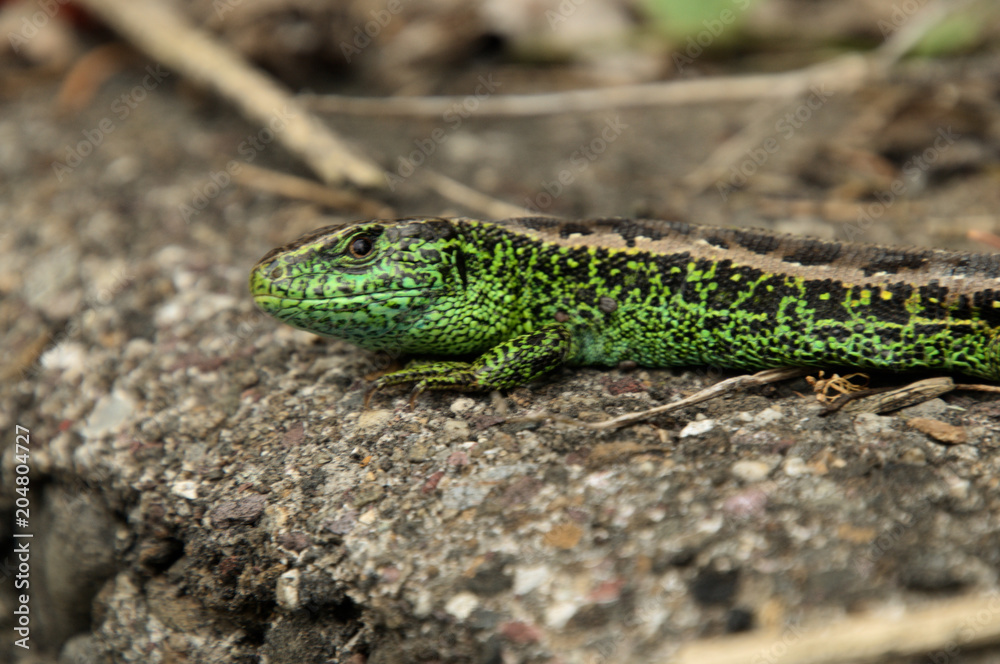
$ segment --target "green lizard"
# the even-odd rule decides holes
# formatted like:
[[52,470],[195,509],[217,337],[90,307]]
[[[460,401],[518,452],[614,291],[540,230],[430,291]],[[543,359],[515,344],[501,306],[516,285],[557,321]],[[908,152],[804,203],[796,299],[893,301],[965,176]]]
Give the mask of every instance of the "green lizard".
[[427,389],[492,390],[522,385],[560,366],[636,364],[651,367],[702,365],[748,369],[790,366],[846,365],[872,369],[940,369],[1000,381],[1000,256],[834,242],[749,230],[733,230],[653,220],[604,219],[580,222],[531,217],[490,222],[463,218],[415,218],[390,221],[378,220],[320,229],[265,255],[252,270],[249,287],[260,309],[302,330],[344,339],[368,349],[469,361],[436,361],[390,373],[375,381],[368,395],[385,386],[414,383],[412,398]]

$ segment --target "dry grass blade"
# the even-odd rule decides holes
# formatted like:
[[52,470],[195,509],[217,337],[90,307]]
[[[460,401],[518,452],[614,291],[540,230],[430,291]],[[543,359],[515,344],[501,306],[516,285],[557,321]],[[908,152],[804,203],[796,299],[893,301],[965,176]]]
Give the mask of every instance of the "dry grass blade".
[[[478,101],[476,116],[533,116],[578,113],[628,108],[762,100],[779,100],[797,97],[818,86],[830,94],[855,91],[865,83],[884,75],[890,66],[901,58],[931,30],[948,17],[970,4],[974,0],[957,0],[952,2],[939,2],[929,6],[869,55],[849,54],[797,70],[780,73],[682,80],[527,95],[495,95]],[[318,112],[343,114],[421,117],[440,116],[466,100],[462,96],[363,98],[334,95],[301,95],[303,104]]]
[[880,414],[919,404],[954,390],[956,386],[950,377],[935,377],[914,382],[897,389],[862,390],[845,394],[829,403],[824,415],[842,410],[849,413],[857,413],[864,412]]
[[113,27],[136,47],[166,66],[213,89],[236,105],[249,120],[266,126],[283,125],[275,136],[289,151],[303,159],[322,180],[331,183],[346,181],[358,186],[381,187],[386,185],[382,171],[375,163],[351,150],[339,137],[309,112],[286,90],[262,72],[252,67],[236,53],[191,24],[170,6],[151,0],[79,0],[82,5]]
[[959,648],[979,646],[1000,641],[1000,596],[994,594],[986,596],[972,596],[913,610],[855,616],[830,624],[780,633],[768,632],[687,644],[670,661],[680,664],[747,664],[764,661],[774,664],[860,664],[882,661],[891,655],[897,657],[931,654],[940,655],[941,660],[931,657],[929,661],[951,661]]
[[429,169],[423,169],[419,177],[430,187],[443,197],[453,202],[478,212],[488,218],[500,219],[512,217],[531,216],[536,213],[521,207],[507,203],[489,196],[471,188],[445,175]]
[[805,368],[779,368],[765,370],[749,375],[743,375],[721,381],[686,398],[643,411],[631,413],[598,423],[577,423],[595,430],[612,430],[647,419],[651,417],[683,408],[727,394],[750,388],[799,377],[809,372]]
[[[825,97],[836,92],[850,92],[867,82],[884,76],[890,66],[899,60],[931,30],[952,14],[969,3],[965,0],[952,3],[942,2],[929,6],[894,34],[866,58],[868,64],[866,76],[851,75],[830,84],[824,83],[819,84]],[[743,158],[749,150],[765,141],[774,127],[774,119],[786,112],[785,104],[773,101],[769,102],[760,102],[747,116],[755,119],[747,123],[738,133],[715,148],[704,162],[685,177],[684,184],[694,195],[703,192],[714,183],[723,179],[724,175],[735,162]],[[829,62],[831,72],[837,73],[842,57]],[[802,74],[808,74],[813,67],[800,70]],[[845,74],[852,72],[845,68]]]
[[120,43],[114,43],[96,47],[77,59],[64,77],[61,85],[57,102],[57,107],[61,113],[71,113],[78,112],[90,104],[101,85],[138,57],[132,49]]
[[980,230],[972,230],[968,232],[968,239],[982,244],[993,249],[1000,250],[1000,236],[997,235],[991,232]]
[[391,208],[376,200],[364,197],[353,191],[333,188],[308,179],[247,164],[241,164],[239,171],[234,172],[233,179],[241,185],[287,197],[292,199],[306,201],[341,210],[349,210],[357,213],[366,218],[389,218],[395,216]]
[[[479,101],[476,116],[530,116],[578,113],[635,107],[664,106],[795,97],[818,85],[831,92],[855,89],[869,77],[870,69],[867,59],[858,55],[847,55],[821,64],[786,73],[684,80],[529,95],[496,95]],[[441,115],[464,101],[466,97],[420,97],[362,98],[331,95],[321,96],[303,95],[298,98],[308,107],[318,112],[363,115],[434,117]]]

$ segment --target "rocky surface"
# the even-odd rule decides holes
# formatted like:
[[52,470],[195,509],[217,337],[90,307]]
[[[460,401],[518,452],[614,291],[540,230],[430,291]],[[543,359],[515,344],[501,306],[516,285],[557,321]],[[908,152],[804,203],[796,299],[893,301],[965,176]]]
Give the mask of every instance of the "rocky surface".
[[[81,114],[65,119],[54,112],[55,85],[40,83],[0,110],[0,290],[4,361],[0,403],[4,542],[13,543],[14,426],[30,428],[32,651],[15,653],[20,662],[562,662],[635,661],[686,641],[761,628],[817,624],[869,608],[911,606],[966,592],[997,592],[1000,561],[1000,401],[958,392],[889,416],[841,413],[826,417],[803,380],[713,401],[607,435],[546,419],[520,423],[512,418],[541,411],[592,421],[677,399],[732,374],[715,370],[565,370],[505,397],[425,394],[411,412],[401,392],[382,393],[362,411],[364,378],[396,361],[286,328],[256,313],[244,285],[250,265],[271,247],[347,214],[212,181],[254,128],[168,79],[122,119],[112,109],[144,70],[124,70]],[[842,238],[864,201],[805,205],[830,193],[812,157],[822,152],[831,171],[846,167],[834,149],[845,126],[882,94],[911,95],[892,121],[912,123],[932,142],[938,127],[956,127],[955,151],[975,148],[983,166],[943,159],[923,171],[923,180],[863,230],[866,238],[969,248],[960,233],[1000,209],[996,170],[1000,131],[995,78],[974,65],[953,65],[949,99],[928,99],[920,79],[830,102],[733,197],[687,193],[677,184],[743,115],[739,106],[613,113],[629,128],[545,210],[562,215],[651,214],[705,222],[757,224]],[[536,196],[611,119],[465,121],[433,159],[435,166],[510,201]],[[436,125],[371,118],[338,121],[338,126],[389,164]],[[461,212],[408,182],[391,200],[400,214]],[[15,598],[7,581],[0,595],[3,648],[11,646]],[[884,135],[877,147],[889,174],[925,144],[902,152]],[[298,168],[273,145],[255,155],[255,164],[292,172]],[[997,653],[962,653],[949,661],[986,661]],[[190,219],[182,212],[201,196],[208,204]],[[115,128],[90,139],[105,118]],[[72,152],[90,152],[71,167]]]

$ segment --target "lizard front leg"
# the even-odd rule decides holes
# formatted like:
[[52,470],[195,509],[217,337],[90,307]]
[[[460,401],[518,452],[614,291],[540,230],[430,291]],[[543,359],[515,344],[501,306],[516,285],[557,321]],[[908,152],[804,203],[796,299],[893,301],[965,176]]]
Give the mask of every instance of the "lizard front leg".
[[534,332],[516,336],[493,347],[471,362],[444,361],[427,363],[385,375],[375,381],[368,390],[365,397],[365,407],[376,391],[394,385],[414,383],[410,399],[411,408],[417,397],[426,390],[453,389],[464,391],[488,391],[509,388],[524,384],[549,372],[561,365],[570,354],[572,343],[570,331],[563,324],[549,324]]

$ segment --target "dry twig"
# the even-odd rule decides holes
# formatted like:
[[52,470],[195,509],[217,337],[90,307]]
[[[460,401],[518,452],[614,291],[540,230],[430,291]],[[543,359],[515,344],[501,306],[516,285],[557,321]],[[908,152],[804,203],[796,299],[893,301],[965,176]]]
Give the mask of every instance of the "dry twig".
[[507,420],[513,422],[537,421],[551,419],[567,425],[584,427],[597,431],[606,431],[616,429],[657,416],[738,391],[798,377],[808,373],[808,368],[779,368],[765,370],[752,374],[738,376],[721,381],[683,399],[642,411],[627,414],[600,422],[592,423],[550,413],[537,413]]
[[499,219],[538,214],[518,206],[510,204],[477,191],[441,173],[426,168],[421,171],[421,177],[426,184],[436,191],[443,197],[458,204],[477,211],[489,218]]
[[[496,95],[480,100],[475,112],[476,116],[528,116],[581,113],[615,109],[657,106],[667,106],[796,97],[816,85],[835,93],[855,89],[870,76],[870,66],[866,57],[852,54],[802,69],[786,73],[682,80],[550,93],[519,95]],[[365,98],[330,95],[300,95],[303,104],[317,112],[362,115],[425,117],[440,116],[466,100],[461,96]]]
[[[968,4],[970,0],[958,0],[950,2],[942,1],[929,6],[896,32],[874,51],[865,57],[867,67],[864,75],[852,75],[830,84],[819,83],[807,87],[821,89],[825,97],[838,92],[852,92],[863,84],[880,78],[884,78],[890,67],[900,59],[932,29],[953,13]],[[745,157],[747,151],[765,141],[774,127],[772,119],[784,111],[779,100],[775,101],[768,96],[750,115],[753,119],[738,133],[715,148],[704,161],[684,179],[684,183],[692,193],[701,193],[713,183],[721,180],[734,162]],[[829,61],[830,70],[836,74],[846,56]],[[807,68],[799,71],[805,74],[814,68]],[[852,73],[844,66],[845,74]],[[771,107],[764,110],[764,104]]]
[[[496,95],[477,100],[476,116],[529,116],[580,113],[627,108],[764,100],[780,100],[797,97],[818,86],[830,94],[854,91],[866,83],[882,76],[935,26],[975,0],[942,1],[927,7],[869,55],[849,54],[797,70],[782,73],[680,80],[550,93],[519,95]],[[463,96],[364,98],[335,95],[300,95],[303,104],[318,112],[344,114],[419,117],[437,117],[467,101]]]
[[289,92],[260,71],[252,67],[236,53],[191,24],[171,7],[163,3],[150,0],[80,0],[81,4],[115,28],[135,46],[166,66],[213,89],[236,105],[249,120],[275,129],[276,138],[291,152],[304,160],[321,179],[329,183],[347,181],[359,186],[380,187],[386,185],[382,170],[369,159],[354,152],[331,130],[309,112]]
[[685,645],[672,659],[651,657],[648,661],[671,661],[677,664],[747,664],[764,661],[774,664],[862,664],[881,661],[890,656],[903,657],[924,654],[937,654],[950,661],[959,648],[980,646],[1000,642],[1000,595],[966,597],[921,608],[853,616],[831,624],[806,628],[784,633],[764,632],[729,638],[700,641]]
[[1000,250],[1000,236],[989,231],[972,229],[967,234],[968,239],[982,244],[993,249]]
[[234,180],[242,185],[297,200],[310,201],[317,204],[334,208],[353,211],[366,218],[388,218],[394,215],[392,209],[379,201],[365,197],[353,191],[342,189],[335,189],[311,180],[288,174],[258,167],[251,164],[241,164],[239,170],[233,174]]

